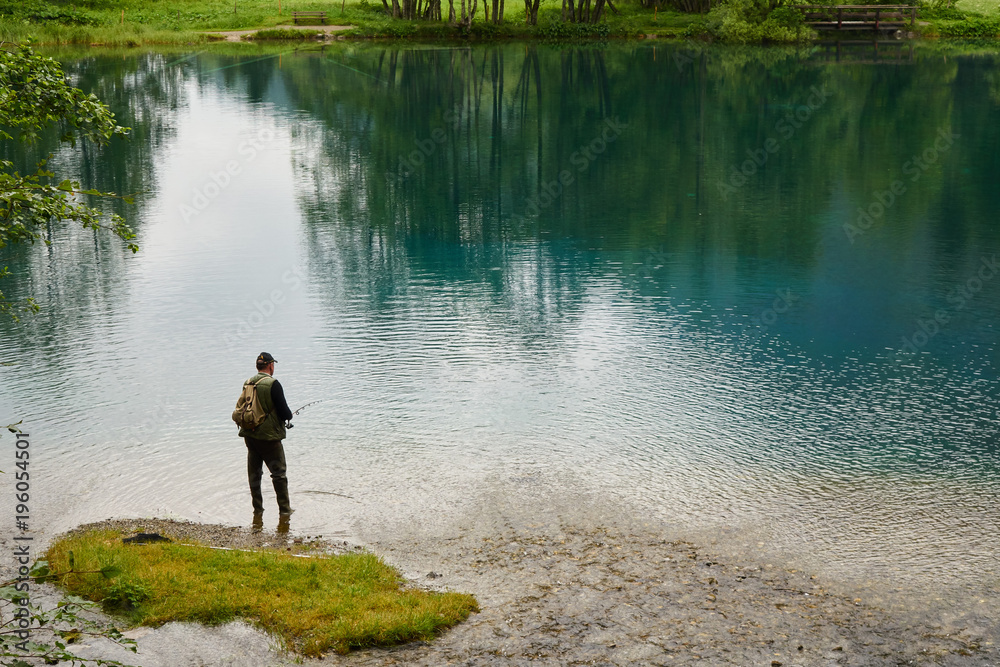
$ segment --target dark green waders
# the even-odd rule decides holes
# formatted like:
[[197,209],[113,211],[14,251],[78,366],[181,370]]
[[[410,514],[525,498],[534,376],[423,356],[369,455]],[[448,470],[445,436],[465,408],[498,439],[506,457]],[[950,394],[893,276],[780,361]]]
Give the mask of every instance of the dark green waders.
[[284,514],[290,514],[292,510],[289,499],[284,451],[280,440],[258,440],[249,436],[244,438],[248,452],[247,465],[248,477],[254,513],[258,514],[264,511],[261,488],[263,464],[267,466],[278,503],[279,513]]

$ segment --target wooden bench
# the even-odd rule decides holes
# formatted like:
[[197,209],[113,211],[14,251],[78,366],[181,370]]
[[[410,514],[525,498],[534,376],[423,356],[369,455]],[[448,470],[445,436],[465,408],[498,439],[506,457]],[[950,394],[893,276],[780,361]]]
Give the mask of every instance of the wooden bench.
[[293,23],[298,24],[300,19],[308,20],[314,24],[318,19],[320,23],[325,24],[327,12],[323,11],[292,11]]
[[915,26],[916,7],[909,5],[794,5],[805,15],[805,23],[818,30],[889,30]]

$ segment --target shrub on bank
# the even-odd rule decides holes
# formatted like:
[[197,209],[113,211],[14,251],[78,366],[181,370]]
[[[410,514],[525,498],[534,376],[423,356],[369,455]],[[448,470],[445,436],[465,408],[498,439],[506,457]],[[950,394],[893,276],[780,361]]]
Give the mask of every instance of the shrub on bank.
[[765,43],[790,43],[803,41],[812,37],[814,33],[804,22],[804,16],[799,10],[791,6],[767,0],[726,0],[710,11],[706,19],[690,26],[685,32],[685,36],[694,37],[707,34],[723,42],[742,44]]
[[990,18],[979,16],[969,16],[961,21],[942,21],[937,26],[940,34],[948,37],[971,38],[982,38],[997,37],[1000,33],[1000,19]]

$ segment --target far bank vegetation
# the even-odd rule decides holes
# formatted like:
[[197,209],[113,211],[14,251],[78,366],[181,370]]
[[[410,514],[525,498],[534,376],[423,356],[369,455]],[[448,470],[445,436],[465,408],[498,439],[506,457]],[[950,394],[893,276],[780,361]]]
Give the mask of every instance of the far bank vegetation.
[[[80,43],[116,46],[210,41],[210,31],[265,29],[256,39],[288,39],[319,36],[318,32],[297,32],[292,23],[291,11],[326,11],[325,24],[351,25],[352,29],[338,34],[349,38],[442,39],[531,39],[554,40],[631,38],[651,35],[732,43],[768,43],[804,41],[815,37],[793,0],[249,0],[54,0],[52,0],[0,0],[0,40],[17,42],[30,36],[42,43]],[[861,0],[860,4],[895,4],[916,2],[923,31],[927,36],[989,38],[1000,36],[1000,8],[994,0]]]

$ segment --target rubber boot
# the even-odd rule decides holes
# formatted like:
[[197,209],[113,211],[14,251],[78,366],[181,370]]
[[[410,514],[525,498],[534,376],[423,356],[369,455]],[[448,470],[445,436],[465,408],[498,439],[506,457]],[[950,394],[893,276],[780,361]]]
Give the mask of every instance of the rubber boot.
[[259,472],[255,483],[252,479],[250,483],[250,489],[254,515],[258,515],[264,512],[262,493],[260,483],[261,482]]
[[278,504],[280,514],[290,515],[293,511],[290,505],[287,482],[287,478],[273,478],[272,481]]

